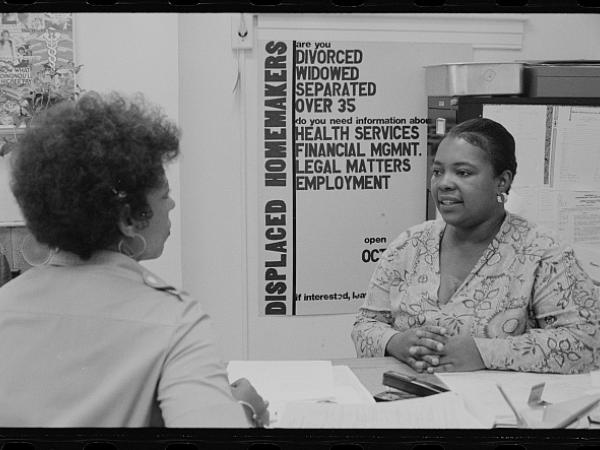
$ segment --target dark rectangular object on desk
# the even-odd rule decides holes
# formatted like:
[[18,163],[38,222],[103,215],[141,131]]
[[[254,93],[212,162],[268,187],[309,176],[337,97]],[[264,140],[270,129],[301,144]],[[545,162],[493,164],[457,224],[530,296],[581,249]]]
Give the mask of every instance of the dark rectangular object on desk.
[[393,371],[388,371],[383,374],[383,384],[390,387],[419,396],[427,396],[449,391],[446,388],[424,381],[416,379],[416,377],[406,375]]

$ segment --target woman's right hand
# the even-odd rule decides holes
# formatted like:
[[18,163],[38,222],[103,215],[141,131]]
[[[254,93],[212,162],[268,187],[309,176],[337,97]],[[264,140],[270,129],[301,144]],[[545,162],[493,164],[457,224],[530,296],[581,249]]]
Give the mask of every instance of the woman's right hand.
[[440,357],[448,340],[446,328],[430,325],[417,328],[411,328],[403,332],[398,333],[391,338],[386,347],[386,355],[393,356],[399,360],[408,364],[419,373],[425,370],[432,371],[432,368],[438,365]]

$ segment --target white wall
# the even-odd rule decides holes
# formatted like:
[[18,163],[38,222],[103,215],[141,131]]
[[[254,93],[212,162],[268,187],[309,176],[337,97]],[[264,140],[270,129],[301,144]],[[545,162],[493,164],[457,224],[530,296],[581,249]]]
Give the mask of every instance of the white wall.
[[[245,167],[246,163],[242,130],[245,123],[242,111],[253,114],[254,105],[244,105],[244,92],[233,92],[237,71],[238,57],[231,47],[231,20],[236,14],[115,14],[81,13],[75,15],[75,40],[76,62],[83,65],[79,78],[82,88],[90,90],[117,90],[125,93],[142,92],[151,100],[163,106],[168,115],[179,123],[183,131],[180,162],[170,167],[169,178],[178,207],[172,213],[172,234],[160,259],[146,265],[173,284],[181,285],[202,301],[211,315],[226,359],[242,358],[248,356],[248,332],[247,299],[255,297],[246,292],[247,280],[246,244],[254,245],[254,236],[246,236]],[[518,48],[474,48],[474,60],[563,59],[600,59],[600,15],[555,15],[526,15],[522,43]],[[281,336],[271,335],[279,353],[295,357],[294,347],[288,342],[281,342]],[[273,320],[294,321],[307,329],[315,323],[310,317],[273,318]],[[335,15],[326,17],[331,26],[342,27],[348,16]],[[425,36],[431,35],[432,19],[422,18],[422,23]],[[380,20],[393,28],[395,17],[387,15]],[[289,15],[287,19],[292,25],[299,16]],[[243,74],[245,61],[243,56],[240,60]]]
[[[232,93],[237,69],[236,55],[231,46],[231,14],[185,14],[179,16],[180,56],[181,123],[184,133],[181,164],[183,244],[182,249],[184,287],[201,300],[212,316],[225,358],[232,359],[248,356],[248,336],[247,299],[255,299],[255,294],[245,292],[248,280],[245,244],[255,245],[254,236],[246,236],[245,185],[245,163],[243,135],[243,96]],[[525,17],[523,40],[514,48],[474,48],[474,60],[565,59],[600,59],[600,16],[596,15],[534,15]],[[272,345],[276,347],[278,355],[285,354],[292,359],[297,357],[293,341],[271,334]],[[342,27],[349,16],[333,15],[328,17],[318,16],[319,21],[327,20],[332,29]],[[309,317],[272,318],[274,320],[302,322],[305,330],[310,330],[316,322]],[[421,22],[428,31],[418,36],[431,34],[431,20],[424,17]],[[394,17],[387,15],[381,20],[393,27]],[[256,105],[247,105],[247,114],[256,114]],[[286,19],[290,25],[301,16],[288,15]],[[405,31],[397,30],[384,36],[402,35]],[[256,332],[269,334],[272,330],[265,328]],[[308,25],[314,18],[304,16]],[[472,25],[481,27],[476,18]],[[348,336],[349,330],[343,330],[344,336]],[[322,32],[331,36],[330,29]],[[458,32],[447,37],[456,38]],[[268,357],[268,348],[263,356]]]
[[183,132],[181,165],[183,244],[182,249],[184,287],[201,301],[212,318],[226,359],[244,358],[247,339],[245,326],[246,306],[244,289],[246,276],[245,255],[244,167],[241,136],[242,129],[241,96],[233,91],[237,73],[237,59],[230,42],[231,14],[183,14],[179,16],[180,54],[180,84],[181,96],[180,115]]
[[[74,29],[75,63],[83,65],[77,79],[82,89],[103,92],[114,90],[126,94],[137,92],[143,92],[147,99],[162,106],[169,117],[177,123],[179,114],[178,53],[178,37],[177,14],[118,14],[80,13],[74,15]],[[179,162],[169,166],[168,173],[172,196],[179,206],[170,215],[172,224],[171,235],[165,246],[163,254],[159,259],[143,263],[150,269],[169,282],[178,286],[182,285],[181,266],[181,212],[179,170]]]
[[474,59],[482,61],[492,60],[501,61],[528,60],[562,60],[585,59],[596,60],[600,59],[600,15],[596,14],[533,14],[525,16],[527,20],[525,25],[522,49],[518,51],[492,50],[476,50]]

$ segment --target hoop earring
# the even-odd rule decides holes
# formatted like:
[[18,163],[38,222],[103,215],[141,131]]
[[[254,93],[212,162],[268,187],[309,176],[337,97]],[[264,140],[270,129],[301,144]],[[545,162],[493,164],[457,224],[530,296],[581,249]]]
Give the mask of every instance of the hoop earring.
[[23,238],[21,244],[20,253],[26,263],[33,267],[39,267],[47,264],[56,252],[56,249],[51,248],[44,244],[38,242],[33,235],[28,235]]
[[499,204],[503,204],[506,203],[507,198],[507,194],[503,192],[499,192],[501,193],[498,193],[496,199],[497,197],[497,201]]
[[[124,238],[120,240],[117,247],[119,252],[135,260],[137,260],[145,251],[147,247],[147,243],[144,237],[140,234],[134,233],[132,237],[133,243],[127,243]],[[141,250],[139,249],[136,251],[134,243],[137,237],[140,241]]]

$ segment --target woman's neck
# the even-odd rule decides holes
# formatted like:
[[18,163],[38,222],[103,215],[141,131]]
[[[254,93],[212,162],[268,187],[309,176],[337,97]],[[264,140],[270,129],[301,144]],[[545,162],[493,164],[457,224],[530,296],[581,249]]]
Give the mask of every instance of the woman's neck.
[[448,224],[444,233],[444,238],[456,244],[475,245],[488,244],[498,232],[503,222],[507,212],[503,209],[497,214],[496,214],[489,219],[475,226],[467,228],[461,227],[456,227]]

